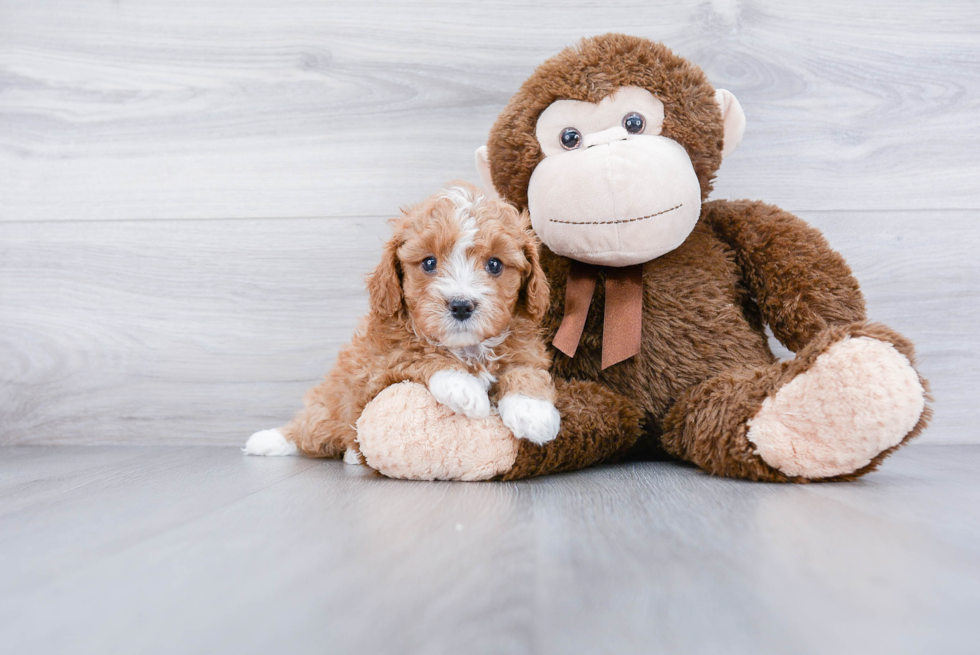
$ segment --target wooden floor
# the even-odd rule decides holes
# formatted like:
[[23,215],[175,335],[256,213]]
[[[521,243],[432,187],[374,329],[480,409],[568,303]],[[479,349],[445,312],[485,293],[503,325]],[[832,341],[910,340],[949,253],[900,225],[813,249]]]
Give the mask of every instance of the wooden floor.
[[770,485],[715,479],[673,463],[624,464],[516,483],[415,483],[376,478],[337,462],[243,457],[234,447],[7,447],[0,450],[0,640],[6,653],[785,653],[976,653],[980,630],[980,446],[932,446],[905,449],[882,470],[853,484]]

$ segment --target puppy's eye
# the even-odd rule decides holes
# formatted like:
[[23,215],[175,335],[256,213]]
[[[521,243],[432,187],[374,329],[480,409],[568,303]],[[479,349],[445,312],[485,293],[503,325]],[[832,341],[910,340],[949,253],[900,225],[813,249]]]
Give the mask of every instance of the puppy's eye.
[[490,258],[487,262],[485,266],[485,270],[490,274],[494,276],[500,275],[503,269],[503,264],[499,259],[495,258]]
[[575,128],[570,127],[563,130],[560,136],[560,141],[563,148],[567,150],[572,150],[577,148],[580,146],[582,139],[581,133]]
[[627,132],[631,134],[638,134],[642,133],[645,127],[645,119],[640,113],[632,112],[624,116],[622,123]]
[[428,273],[435,271],[437,266],[437,259],[433,256],[429,256],[424,259],[421,263],[422,270]]

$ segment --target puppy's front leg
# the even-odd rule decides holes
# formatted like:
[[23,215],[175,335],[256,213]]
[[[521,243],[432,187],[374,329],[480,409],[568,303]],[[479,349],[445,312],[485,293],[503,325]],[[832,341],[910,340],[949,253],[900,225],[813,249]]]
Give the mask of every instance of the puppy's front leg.
[[440,403],[447,406],[455,412],[473,418],[484,418],[490,415],[490,402],[488,394],[489,384],[466,372],[453,369],[439,370],[429,378],[428,385],[429,390],[433,397]]
[[540,445],[553,440],[559,432],[561,422],[560,415],[554,405],[555,390],[552,378],[547,371],[527,366],[517,366],[507,370],[500,376],[498,411],[503,422],[519,440],[523,438]]

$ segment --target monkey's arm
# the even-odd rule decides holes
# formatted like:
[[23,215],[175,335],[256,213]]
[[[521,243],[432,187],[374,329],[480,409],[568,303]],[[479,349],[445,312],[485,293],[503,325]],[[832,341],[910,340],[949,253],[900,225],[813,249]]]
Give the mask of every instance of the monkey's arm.
[[390,477],[410,479],[481,480],[496,478],[511,480],[582,468],[619,457],[635,443],[640,435],[641,412],[629,401],[595,382],[556,380],[556,407],[561,413],[561,429],[555,438],[540,445],[527,439],[515,439],[500,417],[493,415],[485,419],[471,419],[452,412],[439,404],[422,385],[409,382],[388,387],[365,408],[357,424],[357,435],[360,451],[369,466]]
[[522,439],[512,468],[501,476],[505,481],[579,469],[619,458],[636,443],[640,436],[642,414],[631,402],[596,382],[557,379],[555,405],[561,414],[561,429],[555,439],[543,444],[538,444]]
[[774,206],[754,201],[713,201],[705,204],[702,219],[733,249],[744,279],[757,303],[763,318],[779,341],[796,353],[817,334],[832,325],[845,325],[865,320],[865,302],[857,281],[842,256],[832,249],[820,232],[795,216]]

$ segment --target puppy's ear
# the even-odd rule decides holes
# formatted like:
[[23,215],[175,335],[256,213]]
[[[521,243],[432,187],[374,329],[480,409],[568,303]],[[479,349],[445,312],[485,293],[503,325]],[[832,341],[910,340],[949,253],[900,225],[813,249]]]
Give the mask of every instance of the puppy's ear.
[[525,229],[524,253],[529,265],[529,270],[525,273],[524,288],[525,307],[530,317],[535,321],[540,321],[548,310],[550,302],[550,288],[545,274],[540,263],[540,241],[530,229]]
[[397,252],[403,241],[403,224],[401,219],[393,219],[388,222],[392,225],[394,234],[384,245],[381,261],[372,273],[367,277],[367,287],[369,294],[369,303],[371,312],[382,318],[388,318],[392,316],[400,309],[403,297]]

